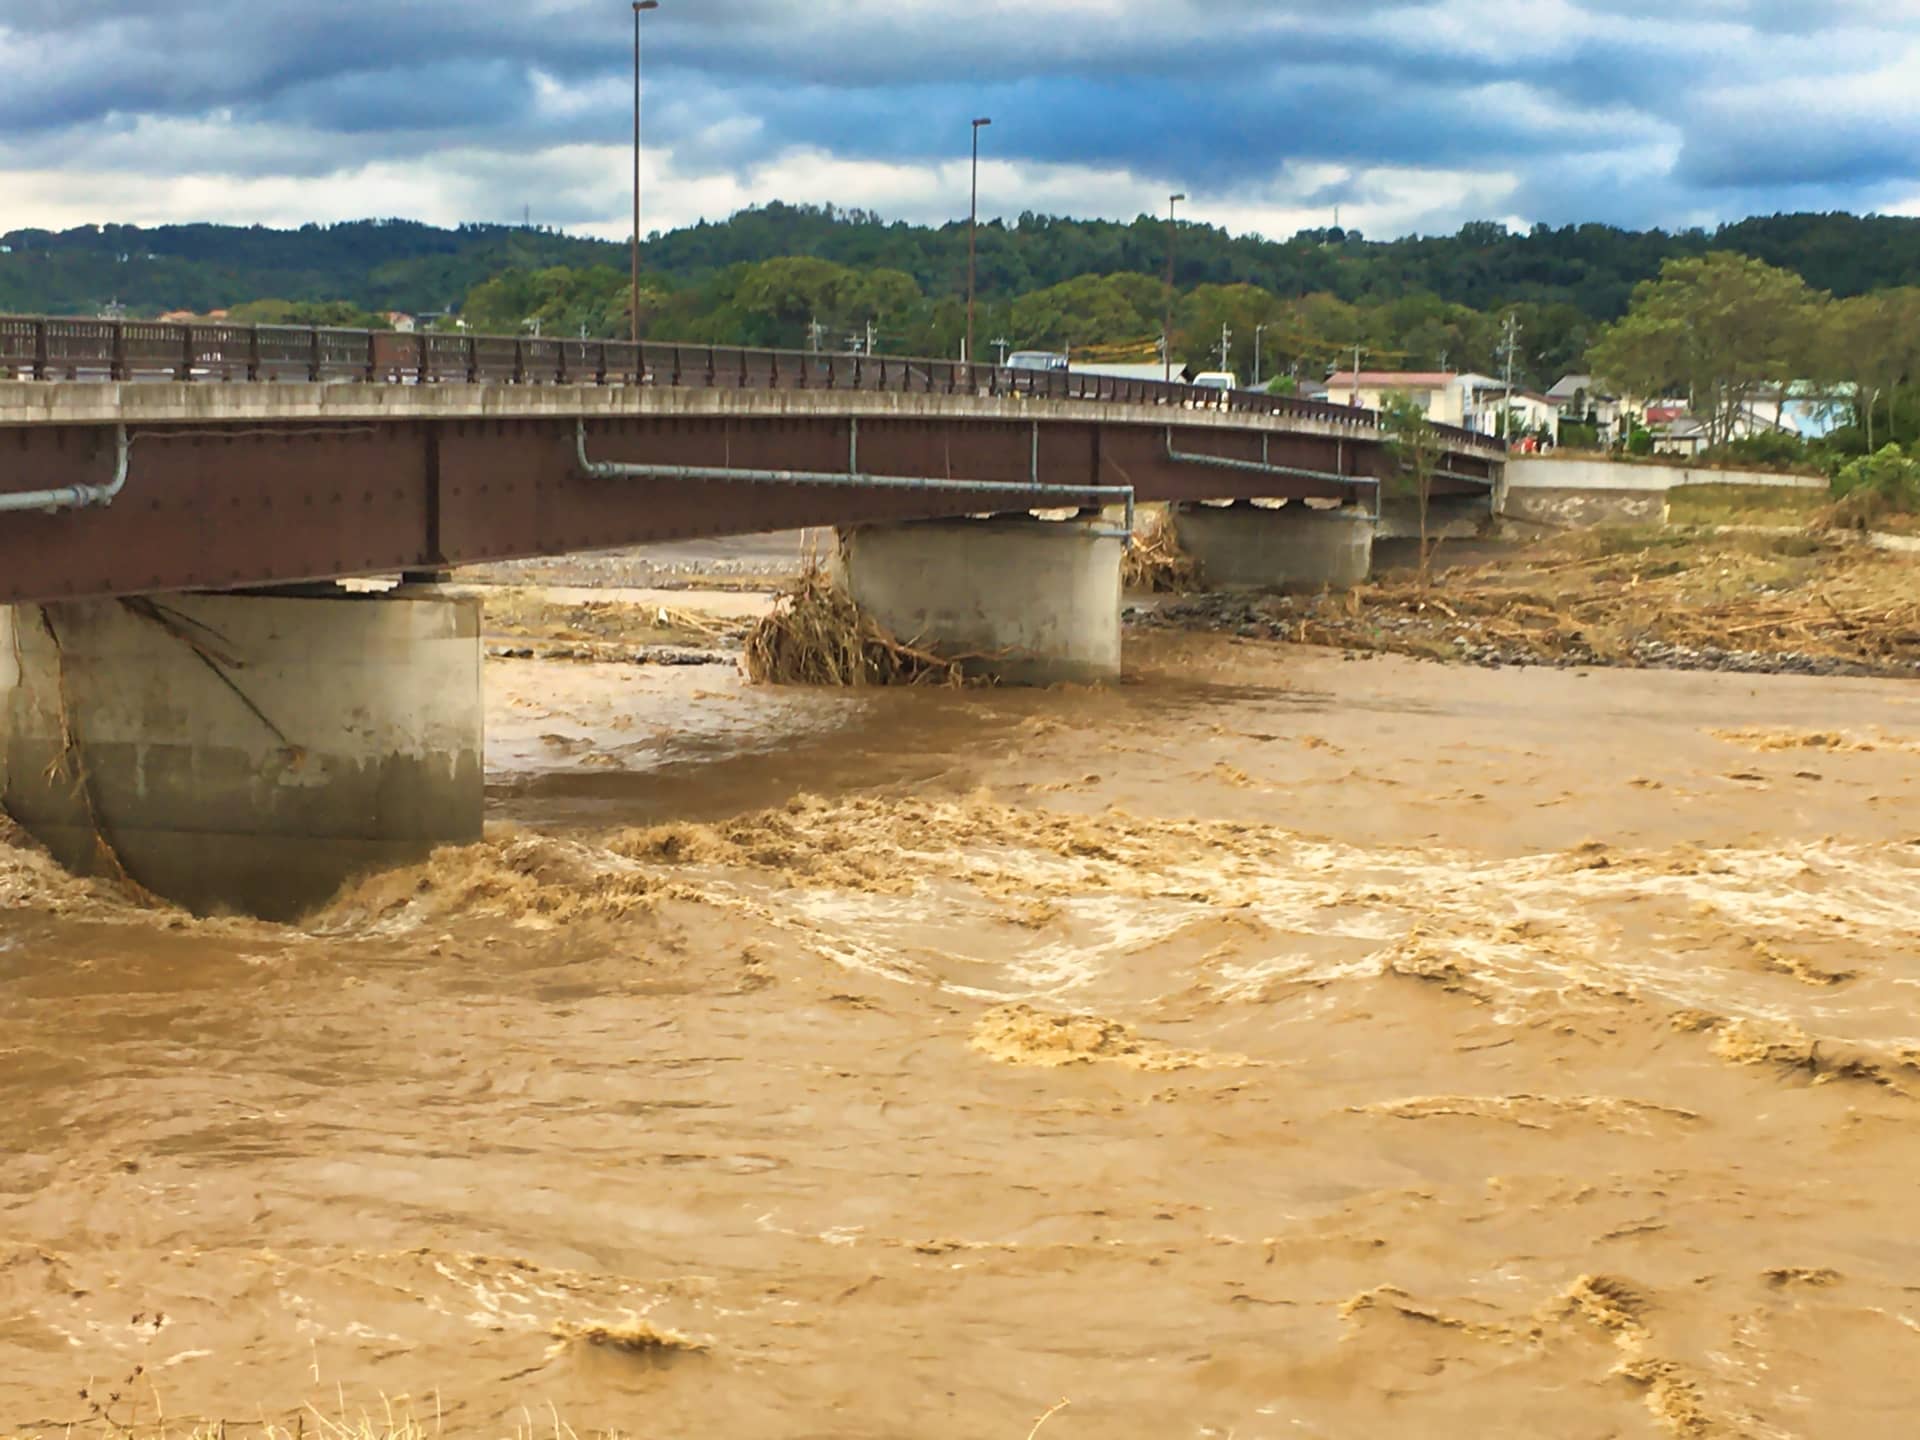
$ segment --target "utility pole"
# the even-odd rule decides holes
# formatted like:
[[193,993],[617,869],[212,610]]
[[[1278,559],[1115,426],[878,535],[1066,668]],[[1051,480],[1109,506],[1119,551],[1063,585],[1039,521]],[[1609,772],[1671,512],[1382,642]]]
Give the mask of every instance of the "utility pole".
[[809,347],[812,352],[817,354],[820,350],[825,328],[818,320],[816,315],[811,315],[808,326]]
[[980,129],[991,125],[992,121],[987,116],[972,120],[972,175],[969,228],[967,303],[966,363],[971,364],[975,360],[974,340],[975,288],[979,141]]
[[1176,233],[1175,206],[1187,198],[1184,193],[1169,196],[1169,211],[1167,261],[1163,322],[1163,339],[1164,381],[1171,382],[1171,323],[1174,289],[1174,269]]
[[1511,444],[1512,417],[1513,365],[1519,330],[1517,313],[1510,311],[1506,317],[1503,347],[1505,364],[1503,407],[1501,433]]
[[1353,408],[1359,408],[1359,380],[1361,353],[1362,348],[1359,342],[1355,342],[1353,349],[1354,353],[1351,390],[1351,404]]
[[865,332],[865,352],[869,357],[874,353],[875,333],[874,321],[870,320],[866,323]]
[[1255,334],[1252,387],[1257,390],[1260,386],[1262,362],[1261,341],[1266,324],[1257,324]]
[[632,6],[634,27],[633,58],[633,216],[630,246],[631,277],[630,282],[630,341],[637,345],[639,340],[640,199],[641,141],[641,16],[644,11],[657,9],[659,0],[633,0]]
[[1005,368],[1006,358],[1011,343],[1006,337],[996,337],[991,343],[995,346],[998,352],[998,368]]
[[1221,330],[1221,340],[1219,348],[1219,369],[1223,371],[1230,370],[1229,362],[1232,332],[1228,325],[1224,321]]

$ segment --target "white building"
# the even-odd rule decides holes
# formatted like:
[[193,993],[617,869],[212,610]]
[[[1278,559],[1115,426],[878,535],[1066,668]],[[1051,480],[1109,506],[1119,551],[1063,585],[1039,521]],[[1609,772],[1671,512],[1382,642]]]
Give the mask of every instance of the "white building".
[[1333,373],[1326,381],[1326,400],[1379,411],[1392,395],[1407,394],[1421,405],[1430,421],[1492,435],[1501,433],[1501,416],[1504,410],[1513,411],[1512,432],[1529,434],[1544,427],[1557,441],[1560,411],[1547,397],[1517,388],[1509,394],[1502,380],[1472,372],[1421,372],[1363,371]]
[[1453,372],[1336,371],[1324,382],[1328,403],[1351,405],[1378,412],[1393,395],[1409,395],[1434,423],[1464,427],[1469,387],[1461,382],[1477,378]]

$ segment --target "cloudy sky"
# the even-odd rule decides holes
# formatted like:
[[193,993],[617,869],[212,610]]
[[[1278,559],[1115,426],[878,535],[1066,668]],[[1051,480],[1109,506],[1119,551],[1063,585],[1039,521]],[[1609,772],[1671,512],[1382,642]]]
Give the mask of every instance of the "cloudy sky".
[[[1466,218],[1677,226],[1782,210],[1845,208],[1920,215],[1920,0],[695,0],[667,0],[646,18],[645,229],[666,228],[768,200],[827,201],[930,222],[966,213],[968,119],[986,114],[982,210],[1132,217],[1184,189],[1192,218],[1277,235],[1339,219],[1374,236],[1454,230]],[[373,216],[540,222],[618,239],[629,230],[631,9],[616,0],[0,0],[0,230],[112,220],[294,223]]]

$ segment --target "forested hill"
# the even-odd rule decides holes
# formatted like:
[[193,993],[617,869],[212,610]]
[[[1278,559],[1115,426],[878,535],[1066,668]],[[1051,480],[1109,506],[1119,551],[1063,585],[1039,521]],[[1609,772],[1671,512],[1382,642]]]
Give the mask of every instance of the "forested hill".
[[[1327,292],[1352,302],[1375,303],[1421,291],[1479,311],[1508,303],[1570,304],[1595,321],[1621,315],[1635,283],[1655,275],[1663,259],[1729,248],[1797,272],[1813,286],[1843,296],[1920,281],[1920,220],[1833,214],[1757,217],[1713,231],[1633,232],[1595,224],[1510,234],[1493,222],[1473,222],[1454,235],[1374,242],[1340,230],[1309,231],[1278,242],[1183,222],[1178,247],[1178,286],[1249,283],[1280,296]],[[345,300],[371,310],[437,311],[457,308],[475,285],[506,269],[625,264],[625,246],[530,228],[479,225],[448,229],[390,219],[281,230],[213,225],[88,227],[62,232],[19,230],[0,237],[0,311],[91,314],[116,299],[133,315],[227,307],[254,299]],[[731,264],[809,255],[858,269],[886,268],[909,274],[928,297],[956,294],[964,285],[966,226],[926,227],[886,221],[871,213],[773,204],[651,238],[645,256],[651,276],[673,290],[700,284]],[[990,224],[980,234],[979,287],[987,298],[1011,298],[1082,276],[1163,273],[1165,222],[1144,216],[1130,223],[1025,216],[1012,225]]]
[[0,237],[0,312],[91,315],[115,300],[137,317],[181,308],[201,312],[270,297],[295,301],[347,300],[368,311],[455,309],[471,288],[507,268],[624,262],[625,248],[538,230],[499,226],[445,228],[389,219],[283,230],[204,224],[153,227],[107,225],[62,231],[19,230]]

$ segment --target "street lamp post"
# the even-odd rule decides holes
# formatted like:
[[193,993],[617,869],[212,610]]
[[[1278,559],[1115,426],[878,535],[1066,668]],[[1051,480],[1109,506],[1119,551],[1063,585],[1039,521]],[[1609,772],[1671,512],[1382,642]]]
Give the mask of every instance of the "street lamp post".
[[1175,206],[1187,198],[1183,192],[1169,196],[1169,214],[1167,263],[1163,321],[1163,345],[1164,379],[1170,383],[1171,377],[1171,321],[1174,291],[1174,270],[1176,229]]
[[991,118],[983,117],[972,120],[972,175],[969,230],[967,300],[966,362],[971,366],[975,359],[975,290],[979,136],[981,128],[992,125]]
[[636,345],[639,341],[640,199],[641,141],[641,12],[657,9],[659,0],[633,0],[632,7],[634,27],[633,50],[633,215],[630,248],[630,341]]

